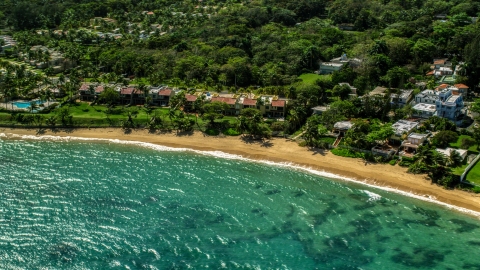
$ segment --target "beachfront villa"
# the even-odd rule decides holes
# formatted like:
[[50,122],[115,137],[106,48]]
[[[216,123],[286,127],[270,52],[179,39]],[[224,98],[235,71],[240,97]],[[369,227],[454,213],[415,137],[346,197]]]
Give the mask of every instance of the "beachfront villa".
[[402,143],[399,149],[399,155],[402,156],[404,155],[409,156],[413,156],[416,152],[419,146],[423,145],[426,141],[429,134],[411,133]]
[[394,133],[389,140],[390,143],[395,144],[401,144],[404,140],[406,136],[407,136],[415,130],[419,125],[419,123],[417,122],[405,120],[400,120],[395,123],[392,126]]
[[350,121],[341,121],[335,123],[333,128],[334,132],[339,134],[339,136],[344,136],[347,131],[353,127],[353,123]]
[[460,156],[462,158],[462,162],[467,157],[468,151],[468,150],[459,149],[449,148],[444,149],[438,148],[437,147],[436,151],[442,154],[447,157],[450,156],[450,155],[452,151],[456,151]]

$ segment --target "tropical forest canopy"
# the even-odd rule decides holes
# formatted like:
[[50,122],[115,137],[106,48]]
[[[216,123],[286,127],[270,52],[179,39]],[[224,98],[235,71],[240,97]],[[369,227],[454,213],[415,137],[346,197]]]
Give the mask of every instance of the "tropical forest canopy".
[[[337,82],[348,82],[358,88],[360,93],[376,86],[404,87],[410,77],[421,77],[428,71],[433,58],[448,58],[455,63],[466,61],[465,75],[456,80],[476,86],[480,76],[467,76],[480,73],[478,27],[475,18],[480,10],[480,1],[448,0],[442,1],[390,0],[309,0],[217,1],[129,0],[21,1],[3,0],[0,4],[0,18],[7,29],[11,29],[20,46],[26,48],[35,45],[43,45],[60,50],[83,65],[99,68],[104,72],[148,78],[151,83],[161,83],[173,79],[195,84],[201,83],[207,86],[238,87],[260,86],[285,95],[298,81],[298,76],[303,73],[311,73],[319,68],[319,61],[328,61],[345,53],[349,56],[363,59],[362,65],[354,70],[347,69],[334,75],[331,81],[318,82],[319,91],[332,89]],[[116,21],[102,22],[98,31],[109,32],[115,30],[124,36],[120,39],[108,39],[98,40],[98,36],[92,29],[92,19],[96,17],[107,17]],[[52,30],[66,30],[62,35],[52,35]],[[352,31],[343,31],[337,26],[348,25]],[[40,29],[50,33],[36,34]]]

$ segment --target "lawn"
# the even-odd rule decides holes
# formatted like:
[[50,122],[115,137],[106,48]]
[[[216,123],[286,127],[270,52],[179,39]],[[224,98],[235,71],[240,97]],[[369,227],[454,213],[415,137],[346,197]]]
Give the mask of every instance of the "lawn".
[[[456,143],[450,143],[450,147],[458,149],[462,148],[461,147],[461,143],[462,139],[467,138],[473,139],[470,137],[472,136],[464,135],[460,135]],[[468,149],[470,151],[468,152],[478,153],[478,148],[477,150],[478,145],[476,144],[472,146]]]
[[475,166],[470,170],[466,177],[466,180],[470,182],[475,184],[480,185],[480,162],[477,162]]
[[299,77],[304,83],[309,84],[313,84],[318,80],[331,80],[331,75],[320,75],[312,73],[306,73],[299,76]]
[[[100,105],[96,105],[92,106],[84,102],[78,102],[69,106],[69,113],[73,116],[74,126],[102,127],[111,126],[120,126],[121,122],[122,121],[127,119],[128,111],[133,111],[135,116],[133,121],[139,124],[146,124],[149,118],[153,115],[159,116],[167,126],[171,124],[171,121],[169,117],[169,108],[154,108],[149,110],[142,106],[134,106],[127,108],[123,106],[116,106],[107,113],[108,109],[106,106]],[[0,123],[11,125],[12,124],[19,124],[15,122],[12,122],[10,113],[4,112],[0,112]],[[226,116],[221,119],[215,121],[218,122],[229,121],[229,123],[233,125],[237,122],[237,118],[233,116]],[[201,117],[197,119],[194,114],[188,114],[187,117],[194,119],[199,126],[204,127],[206,124]],[[46,114],[38,113],[46,119],[57,114],[53,111]],[[28,115],[30,113],[26,112],[22,114]]]

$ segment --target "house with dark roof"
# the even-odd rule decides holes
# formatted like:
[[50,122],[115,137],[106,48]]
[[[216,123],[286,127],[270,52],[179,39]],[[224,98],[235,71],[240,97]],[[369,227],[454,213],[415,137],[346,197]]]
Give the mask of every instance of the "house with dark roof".
[[145,99],[144,95],[140,90],[133,86],[126,86],[128,87],[124,87],[120,88],[120,103],[125,105],[129,104],[130,105],[142,105],[145,103]]
[[189,111],[193,111],[194,107],[194,102],[197,100],[198,96],[189,94],[185,94],[186,101],[184,105],[184,111],[189,112]]

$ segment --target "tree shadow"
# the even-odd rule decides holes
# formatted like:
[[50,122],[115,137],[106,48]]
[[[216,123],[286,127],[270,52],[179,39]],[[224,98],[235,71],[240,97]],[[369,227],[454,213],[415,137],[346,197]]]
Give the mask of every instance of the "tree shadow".
[[124,129],[123,128],[123,133],[127,135],[132,133],[132,129],[128,128]]
[[325,156],[328,151],[329,150],[318,148],[312,147],[308,147],[307,150],[313,153],[311,154],[314,155],[318,155]]
[[176,136],[180,137],[191,136],[195,133],[194,132],[193,130],[189,131],[178,131],[176,132]]
[[263,141],[260,146],[262,147],[269,148],[273,146],[273,143],[270,141]]
[[256,144],[260,145],[260,147],[270,148],[271,147],[274,145],[270,140],[265,140],[267,139],[261,138],[257,139],[249,135],[242,135],[240,138],[240,140],[246,144],[250,144],[252,145]]
[[44,128],[39,128],[36,133],[36,135],[44,135],[46,133],[46,129]]
[[69,133],[69,134],[74,132],[75,130],[75,128],[71,127],[72,128],[64,127],[51,127],[50,129],[52,133],[56,134],[57,133],[61,132],[65,133]]

